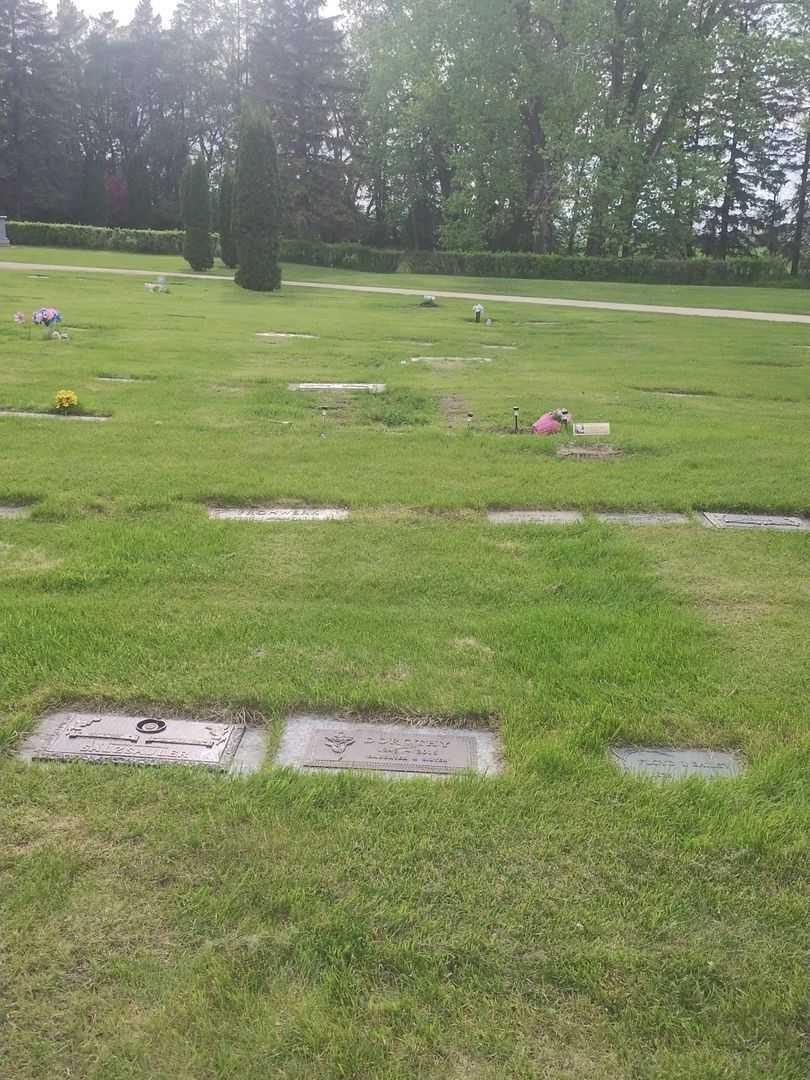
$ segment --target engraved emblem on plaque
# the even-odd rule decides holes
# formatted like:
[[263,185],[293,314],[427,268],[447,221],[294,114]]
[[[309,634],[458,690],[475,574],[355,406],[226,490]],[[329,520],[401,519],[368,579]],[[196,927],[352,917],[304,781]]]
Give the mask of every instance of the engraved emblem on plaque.
[[356,742],[354,738],[344,733],[339,733],[334,735],[327,735],[324,739],[325,745],[337,755],[342,756],[350,746]]

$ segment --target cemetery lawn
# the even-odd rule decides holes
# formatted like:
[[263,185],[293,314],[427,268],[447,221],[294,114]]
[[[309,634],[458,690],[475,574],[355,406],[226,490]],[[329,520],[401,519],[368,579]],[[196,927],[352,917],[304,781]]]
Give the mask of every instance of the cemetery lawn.
[[[0,409],[47,410],[57,389],[75,389],[86,412],[110,416],[106,424],[0,416],[0,504],[29,504],[29,520],[0,519],[0,1044],[2,1080],[449,1080],[800,1080],[806,1077],[810,903],[810,534],[711,531],[699,525],[635,528],[597,524],[597,509],[740,510],[810,514],[810,331],[800,326],[488,304],[495,326],[475,326],[467,301],[426,308],[406,297],[287,290],[274,297],[245,294],[226,281],[171,281],[168,296],[147,296],[139,279],[0,271]],[[305,709],[494,727],[504,740],[504,771],[497,778],[391,782],[364,775],[304,775],[267,766],[243,781],[188,769],[18,764],[14,747],[45,711],[72,706],[239,717],[266,726],[273,749],[287,713]],[[739,749],[748,765],[740,780],[657,784],[618,773],[606,750],[620,743]],[[524,428],[548,407],[568,406],[579,420],[610,421],[617,460],[566,461],[555,454],[563,439],[509,434],[515,404]],[[350,506],[348,523],[260,525],[207,519],[207,503]],[[561,528],[488,524],[486,508],[578,508],[584,523]],[[47,304],[61,309],[71,340],[50,342],[13,326],[11,314]],[[289,381],[386,382],[385,395],[309,395],[287,390]],[[492,362],[401,363],[415,357],[492,357]],[[86,255],[91,266],[110,255],[57,251],[46,262]],[[713,298],[722,292],[799,297],[774,290],[701,290]],[[255,337],[265,330],[314,334],[317,339]],[[667,289],[667,303],[695,303],[690,290]],[[639,286],[616,287],[615,299],[637,300]]]
[[[285,264],[284,277],[293,281],[406,288],[422,290],[427,293],[437,290],[505,294],[526,296],[744,310],[809,315],[810,311],[810,289],[805,287],[681,286],[569,281],[411,274],[404,273],[384,274],[341,270],[298,264]],[[181,256],[159,256],[119,252],[15,246],[0,250],[0,262],[8,261],[119,269],[134,269],[166,274],[191,272],[188,264]],[[232,275],[233,271],[217,260],[210,276]]]

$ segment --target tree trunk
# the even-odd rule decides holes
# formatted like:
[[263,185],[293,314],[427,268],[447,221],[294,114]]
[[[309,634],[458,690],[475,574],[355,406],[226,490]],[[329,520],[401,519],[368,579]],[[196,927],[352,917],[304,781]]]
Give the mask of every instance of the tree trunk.
[[792,248],[791,271],[791,276],[798,276],[799,272],[803,245],[808,203],[808,185],[810,178],[810,116],[808,122],[803,161],[798,193],[797,210]]

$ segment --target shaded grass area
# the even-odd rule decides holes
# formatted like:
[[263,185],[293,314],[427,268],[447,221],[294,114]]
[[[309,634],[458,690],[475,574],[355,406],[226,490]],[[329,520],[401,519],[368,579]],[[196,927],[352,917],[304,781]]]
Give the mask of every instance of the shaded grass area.
[[[297,264],[284,264],[284,276],[290,280],[412,288],[426,291],[445,290],[606,301],[810,314],[810,290],[803,288],[724,286],[680,286],[615,283],[405,274],[379,274],[341,270]],[[157,273],[189,272],[189,265],[180,256],[158,256],[58,248],[14,247],[3,250],[1,261],[39,262],[60,265],[91,266],[153,270]],[[218,261],[211,274],[229,276],[233,272]]]
[[[0,319],[0,404],[35,407],[64,385],[76,388],[86,408],[114,414],[105,426],[0,419],[0,500],[37,498],[31,520],[0,520],[0,1019],[3,1080],[80,1076],[89,1080],[442,1079],[795,1080],[806,1075],[810,819],[808,537],[597,525],[497,528],[470,511],[492,504],[807,509],[807,390],[802,329],[566,313],[537,328],[506,308],[486,341],[519,346],[490,364],[441,370],[400,363],[411,355],[480,355],[466,304],[428,310],[368,297],[249,297],[221,283],[182,283],[160,298],[125,280],[38,281],[3,273],[9,309],[53,302],[77,331],[66,345],[22,338]],[[306,776],[267,768],[241,782],[190,770],[17,764],[11,751],[41,712],[66,703],[120,707],[227,708],[265,717],[272,747],[287,712],[303,707],[492,725],[503,737],[506,771],[496,779],[388,783],[365,775]],[[659,786],[614,772],[605,751],[618,742],[738,747],[749,766],[740,781]],[[525,415],[565,403],[584,419],[611,420],[621,462],[558,462],[554,442],[504,435],[515,402]],[[206,520],[204,499],[349,503],[358,509],[347,524],[269,526]],[[342,398],[322,429],[321,398],[287,393],[287,380],[387,381],[388,395]],[[449,432],[438,402],[454,394],[473,404],[475,433]],[[320,340],[268,344],[256,330],[314,332]],[[701,399],[658,398],[662,388],[712,391]],[[134,385],[96,382],[108,373],[144,377]]]

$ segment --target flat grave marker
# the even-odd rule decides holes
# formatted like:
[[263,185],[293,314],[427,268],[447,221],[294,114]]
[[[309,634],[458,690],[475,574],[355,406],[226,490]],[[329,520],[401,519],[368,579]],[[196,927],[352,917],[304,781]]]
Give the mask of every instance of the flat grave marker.
[[487,357],[437,356],[435,357],[421,356],[409,358],[411,363],[459,363],[468,362],[489,363],[493,362],[493,358]]
[[498,524],[571,524],[583,521],[583,515],[577,511],[541,510],[512,510],[510,511],[490,511],[487,515],[489,521]]
[[300,715],[287,720],[275,764],[295,767],[305,771],[346,770],[377,773],[398,778],[421,776],[445,777],[471,771],[486,775],[499,771],[498,743],[494,734],[477,730],[337,720],[314,715]]
[[386,389],[386,384],[382,383],[314,383],[289,383],[287,388],[291,391],[353,391],[373,393],[384,393]]
[[805,531],[810,530],[810,522],[800,517],[792,516],[706,512],[702,512],[700,516],[703,523],[712,528],[725,529],[769,530],[784,531]]
[[318,335],[304,333],[282,332],[260,332],[255,335],[262,338],[281,339],[293,338],[315,340],[319,339]]
[[9,505],[0,505],[0,519],[25,519],[31,517],[31,509],[29,506]]
[[36,731],[24,741],[18,755],[24,761],[82,761],[97,763],[199,766],[219,771],[247,772],[257,768],[263,754],[263,740],[260,731],[251,731],[241,724],[108,713],[64,711],[45,716]]
[[97,381],[102,381],[118,383],[134,383],[140,380],[130,377],[99,376],[96,377],[96,378]]
[[47,418],[51,418],[61,420],[73,420],[97,422],[102,422],[107,421],[110,417],[93,415],[72,414],[64,415],[60,413],[56,413],[16,410],[0,410],[0,416]]
[[695,775],[709,779],[735,777],[741,774],[744,767],[740,755],[730,752],[705,749],[686,749],[658,747],[618,747],[610,749],[610,757],[617,766],[628,772],[661,780],[673,780]]
[[610,524],[648,525],[671,524],[688,524],[690,520],[688,515],[680,513],[653,511],[649,512],[611,512],[597,513],[596,517],[599,522]]
[[572,423],[572,429],[574,436],[583,436],[587,437],[594,436],[610,435],[610,423],[598,422],[600,423]]
[[296,507],[234,508],[209,506],[208,511],[209,517],[214,519],[256,521],[260,522],[291,521],[342,521],[349,519],[350,511],[344,508],[322,507]]

